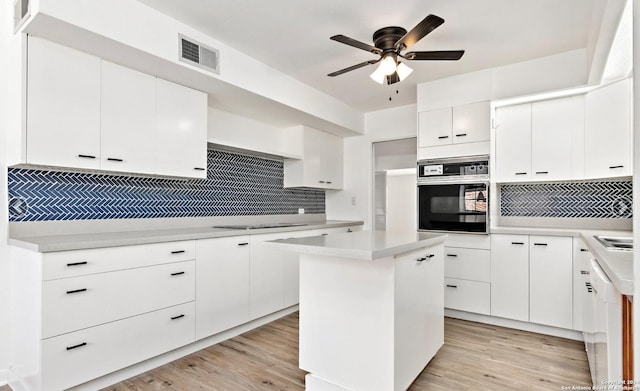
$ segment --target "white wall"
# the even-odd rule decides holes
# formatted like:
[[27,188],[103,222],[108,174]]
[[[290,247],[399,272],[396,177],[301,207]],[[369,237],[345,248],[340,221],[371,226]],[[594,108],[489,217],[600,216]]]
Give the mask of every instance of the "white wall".
[[10,333],[9,319],[10,313],[9,290],[10,279],[9,266],[9,249],[7,244],[8,232],[7,187],[7,168],[6,164],[8,152],[7,148],[8,140],[7,136],[10,129],[20,126],[20,106],[16,100],[20,86],[20,74],[16,72],[20,62],[15,60],[16,50],[15,46],[20,42],[13,39],[12,28],[13,23],[12,16],[12,1],[6,0],[0,2],[0,54],[0,113],[0,385],[7,382],[7,370],[9,365]]
[[346,138],[344,140],[344,191],[326,191],[326,203],[327,219],[338,219],[361,220],[365,222],[365,229],[370,229],[372,225],[373,179],[373,142],[392,140],[417,136],[417,105],[409,105],[372,112],[365,114],[365,135]]
[[401,232],[415,232],[417,229],[417,219],[416,215],[417,211],[416,170],[400,170],[402,173],[387,172],[386,181],[387,185],[386,200],[386,230]]

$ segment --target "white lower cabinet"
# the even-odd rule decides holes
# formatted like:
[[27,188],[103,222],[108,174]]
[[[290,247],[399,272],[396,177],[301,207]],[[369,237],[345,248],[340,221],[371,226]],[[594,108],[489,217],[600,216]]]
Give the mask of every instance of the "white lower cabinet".
[[584,331],[584,315],[583,313],[586,302],[590,301],[592,296],[589,292],[586,285],[589,281],[589,276],[590,272],[592,255],[582,239],[574,238],[573,241],[573,329],[579,331]]
[[491,274],[491,315],[566,329],[573,329],[573,244],[572,237],[492,234]]
[[481,248],[467,248],[446,246],[444,253],[445,299],[445,308],[488,315],[490,311],[490,294],[491,290],[490,277],[490,250]]
[[249,321],[249,270],[250,236],[235,236],[233,237],[197,240],[196,245],[197,258],[196,297],[196,339],[201,339]]
[[530,236],[530,322],[553,326],[572,330],[573,324],[573,272],[572,257],[573,251],[572,238],[568,237],[540,236]]
[[63,390],[99,377],[193,342],[195,338],[195,304],[191,302],[156,311],[43,340],[41,344],[42,354],[42,390]]
[[529,237],[525,235],[491,235],[491,315],[494,316],[525,321],[529,321]]

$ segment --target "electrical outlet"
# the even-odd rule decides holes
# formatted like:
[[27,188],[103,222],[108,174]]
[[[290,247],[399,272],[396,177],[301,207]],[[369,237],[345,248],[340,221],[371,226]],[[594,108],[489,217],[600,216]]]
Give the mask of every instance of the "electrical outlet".
[[305,209],[303,208],[298,208],[298,214],[303,214],[305,213]]
[[351,204],[352,206],[356,206],[356,198],[357,197],[353,196],[351,198]]

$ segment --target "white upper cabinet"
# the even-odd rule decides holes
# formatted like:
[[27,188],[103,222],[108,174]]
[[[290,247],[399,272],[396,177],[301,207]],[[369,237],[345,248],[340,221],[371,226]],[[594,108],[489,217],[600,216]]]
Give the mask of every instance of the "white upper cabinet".
[[452,107],[446,107],[444,108],[418,113],[418,127],[419,125],[418,139],[419,147],[429,147],[443,145],[447,145],[452,143]]
[[489,102],[479,102],[460,106],[447,107],[419,113],[418,122],[418,140],[420,148],[484,141],[490,140],[490,107]]
[[496,181],[516,181],[529,180],[531,176],[531,104],[522,104],[513,106],[500,107],[496,111],[495,164]]
[[157,112],[156,165],[157,171],[167,175],[172,175],[185,177],[206,178],[207,156],[207,94],[161,79],[157,79]]
[[584,144],[583,140],[584,126],[584,98],[580,96],[570,97],[496,108],[496,150],[495,154],[496,170],[496,180],[500,182],[564,180],[581,179],[584,174]]
[[289,159],[284,161],[284,187],[305,187],[325,189],[343,189],[343,139],[328,133],[304,126],[288,129],[291,142],[298,144],[296,150],[302,150],[303,159]]
[[532,103],[531,122],[532,120],[531,149],[532,158],[531,167],[531,180],[555,180],[580,179],[583,175],[583,146],[582,137],[584,130],[584,100],[582,96],[570,97]]
[[632,145],[632,104],[631,83],[630,79],[626,79],[597,89],[586,94],[585,147],[585,177],[590,178],[598,178],[628,176],[632,175],[632,161],[631,157]]
[[27,89],[26,159],[23,163],[49,166],[201,178],[206,178],[207,150],[207,94],[120,66],[82,52],[35,37],[28,37]]
[[106,61],[102,61],[101,118],[101,169],[151,174],[155,173],[156,98],[156,78]]
[[27,125],[27,163],[41,165],[96,169],[100,168],[100,70],[101,66],[99,58],[38,38],[30,37],[28,42]]

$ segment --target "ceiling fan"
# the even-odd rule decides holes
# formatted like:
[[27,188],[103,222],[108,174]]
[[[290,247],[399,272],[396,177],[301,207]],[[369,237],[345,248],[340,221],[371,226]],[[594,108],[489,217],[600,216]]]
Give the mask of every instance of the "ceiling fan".
[[363,62],[328,74],[328,76],[333,77],[362,67],[380,62],[380,66],[369,76],[375,81],[381,84],[386,80],[386,84],[392,84],[404,80],[413,70],[397,59],[401,58],[407,60],[460,60],[465,50],[437,51],[417,51],[402,53],[439,26],[444,23],[444,19],[430,13],[409,32],[404,28],[395,26],[385,27],[374,32],[373,37],[375,47],[343,35],[333,35],[330,39],[380,56],[379,58]]

